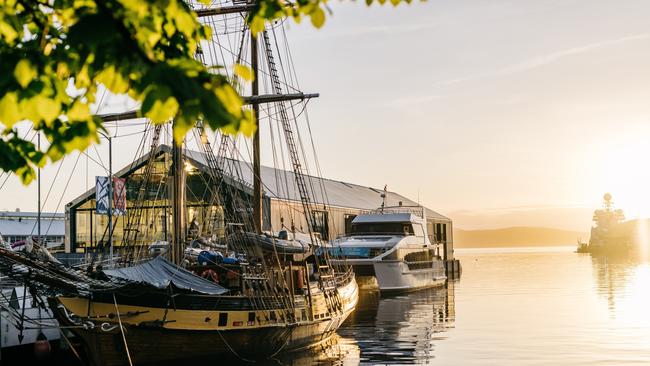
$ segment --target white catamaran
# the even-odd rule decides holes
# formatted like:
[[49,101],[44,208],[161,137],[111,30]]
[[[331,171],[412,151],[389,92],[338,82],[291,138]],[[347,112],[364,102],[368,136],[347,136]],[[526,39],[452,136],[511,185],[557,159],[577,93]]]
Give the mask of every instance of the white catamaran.
[[334,263],[346,263],[352,266],[360,283],[367,283],[367,277],[374,277],[381,292],[408,291],[443,285],[446,280],[445,268],[441,246],[430,242],[427,234],[426,209],[420,206],[414,207],[399,206],[392,208],[383,208],[359,215],[352,221],[350,233],[333,241],[330,251],[333,258],[337,258]]

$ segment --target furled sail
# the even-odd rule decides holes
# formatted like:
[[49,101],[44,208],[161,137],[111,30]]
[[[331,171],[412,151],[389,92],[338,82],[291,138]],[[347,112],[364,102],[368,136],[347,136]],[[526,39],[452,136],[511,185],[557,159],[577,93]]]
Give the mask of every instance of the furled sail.
[[154,259],[133,266],[104,270],[104,274],[111,278],[117,278],[131,282],[141,283],[150,285],[159,289],[165,289],[171,286],[181,289],[211,295],[218,295],[226,293],[228,290],[221,286],[197,276],[190,272],[182,268],[171,263],[160,255]]

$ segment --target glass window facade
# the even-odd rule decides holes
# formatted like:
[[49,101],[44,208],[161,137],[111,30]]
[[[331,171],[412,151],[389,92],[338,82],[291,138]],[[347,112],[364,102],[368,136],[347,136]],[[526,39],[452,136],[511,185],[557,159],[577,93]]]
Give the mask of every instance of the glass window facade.
[[[171,177],[169,175],[171,160],[168,154],[163,154],[155,161],[147,188],[140,190],[144,179],[145,167],[140,167],[126,177],[127,216],[114,216],[113,242],[116,249],[124,245],[125,236],[131,239],[135,237],[134,245],[148,245],[158,240],[171,241],[173,225],[169,198]],[[186,174],[186,221],[188,225],[196,218],[202,235],[219,237],[224,235],[224,210],[216,198],[215,185],[208,174],[196,169],[189,169]],[[108,215],[96,215],[96,203],[93,195],[91,198],[76,207],[71,208],[71,235],[74,239],[72,250],[78,252],[93,251],[108,241]]]

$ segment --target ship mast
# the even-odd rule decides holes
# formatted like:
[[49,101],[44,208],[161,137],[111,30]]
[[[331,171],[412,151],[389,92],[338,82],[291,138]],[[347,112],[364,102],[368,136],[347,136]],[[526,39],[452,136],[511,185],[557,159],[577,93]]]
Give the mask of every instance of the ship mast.
[[[259,116],[259,102],[253,102],[252,105],[254,122],[257,127],[253,137],[253,187],[254,191],[253,204],[253,219],[256,233],[261,235],[263,226],[262,212],[262,208],[261,173],[260,151]],[[250,43],[251,51],[251,68],[254,76],[251,87],[251,94],[253,98],[259,95],[258,59],[258,49],[257,36],[251,29],[250,34],[251,39]]]
[[[38,183],[37,206],[38,204],[37,211],[37,226],[38,244],[42,246],[41,239],[41,169],[39,166],[37,175],[38,173],[37,179]],[[37,139],[37,146],[39,151],[41,151],[41,135],[39,130],[38,132]]]
[[[303,100],[318,97],[317,93],[308,94],[302,93],[283,93],[279,90],[271,94],[259,95],[259,44],[256,35],[250,30],[251,43],[250,41],[251,59],[250,64],[254,77],[251,86],[251,95],[242,97],[244,104],[250,104],[252,107],[254,122],[257,128],[253,137],[253,215],[254,227],[257,233],[261,234],[263,227],[263,203],[261,174],[259,112],[259,105],[265,103],[275,103],[296,100]],[[184,255],[184,245],[186,232],[185,201],[185,173],[182,152],[183,141],[174,140],[172,151],[172,163],[170,175],[172,176],[171,198],[172,202],[173,238],[170,255],[170,260],[178,265],[182,262]],[[199,18],[215,15],[247,12],[254,8],[254,4],[200,9],[196,11]],[[138,110],[126,112],[98,115],[104,122],[129,120],[143,117]],[[304,187],[304,182],[300,181],[299,187]]]
[[173,141],[172,154],[172,208],[173,230],[173,241],[171,247],[170,259],[175,264],[180,265],[184,256],[184,246],[186,229],[185,224],[185,173],[182,148],[183,144],[183,140],[179,141],[175,137]]

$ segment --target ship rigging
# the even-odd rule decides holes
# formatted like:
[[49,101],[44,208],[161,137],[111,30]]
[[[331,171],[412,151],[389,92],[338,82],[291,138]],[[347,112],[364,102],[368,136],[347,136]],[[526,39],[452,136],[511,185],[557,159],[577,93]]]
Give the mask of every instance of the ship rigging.
[[[270,357],[280,352],[309,347],[329,339],[356,306],[358,291],[353,272],[344,262],[334,266],[330,262],[327,245],[314,231],[313,196],[316,191],[308,179],[307,152],[296,121],[314,94],[305,94],[298,90],[289,50],[282,56],[277,40],[285,36],[282,22],[274,23],[258,35],[252,34],[244,19],[252,3],[220,4],[210,8],[191,3],[202,22],[213,28],[212,40],[202,45],[195,57],[205,64],[248,64],[256,77],[247,86],[232,73],[232,80],[255,114],[257,128],[251,142],[253,149],[241,149],[239,138],[217,132],[212,137],[199,120],[186,141],[174,140],[168,173],[159,174],[157,148],[167,126],[147,124],[142,142],[144,148],[149,140],[149,151],[142,157],[146,162],[139,180],[132,185],[136,202],[123,217],[107,217],[111,223],[101,236],[106,244],[81,267],[69,267],[37,253],[24,254],[0,247],[0,270],[33,289],[33,297],[44,306],[46,302],[61,325],[82,339],[92,363],[99,365],[122,365],[231,354],[241,358]],[[288,226],[279,228],[265,227],[263,221],[261,167],[261,121],[269,121],[269,139],[275,164],[289,165],[302,210],[291,215]],[[203,193],[214,209],[203,226],[210,236],[202,236],[201,231],[187,224],[185,148],[191,138],[207,156],[209,192]],[[145,244],[153,241],[150,218],[142,213],[152,197],[165,196],[171,207],[173,233],[168,249],[152,260]],[[244,151],[251,153],[253,188],[245,183],[241,166],[231,162],[244,156]],[[102,115],[104,121],[121,121],[139,116],[137,112]],[[113,240],[113,231],[120,221],[124,231],[119,246]],[[188,244],[200,246],[202,257],[194,261]],[[294,220],[294,215],[303,215],[308,225],[301,229]],[[252,188],[252,199],[238,193]],[[219,220],[225,229],[220,232],[213,227]],[[115,255],[104,258],[108,247]],[[211,137],[218,148],[216,154],[210,142]],[[260,94],[260,87],[268,90],[268,94]],[[317,167],[315,148],[312,153]]]

